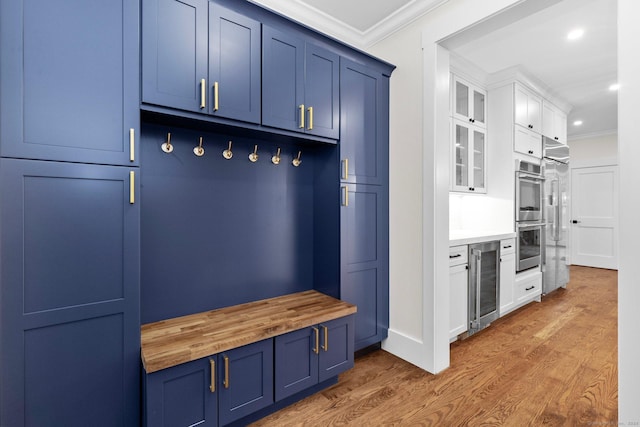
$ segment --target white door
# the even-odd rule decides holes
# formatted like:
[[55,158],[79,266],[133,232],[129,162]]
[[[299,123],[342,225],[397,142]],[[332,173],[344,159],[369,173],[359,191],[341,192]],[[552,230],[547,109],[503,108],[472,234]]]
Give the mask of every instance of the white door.
[[617,213],[618,199],[618,173],[617,166],[603,166],[599,167],[572,168],[571,182],[572,204],[571,229],[572,239],[571,252],[572,264],[611,269],[618,269],[618,217]]

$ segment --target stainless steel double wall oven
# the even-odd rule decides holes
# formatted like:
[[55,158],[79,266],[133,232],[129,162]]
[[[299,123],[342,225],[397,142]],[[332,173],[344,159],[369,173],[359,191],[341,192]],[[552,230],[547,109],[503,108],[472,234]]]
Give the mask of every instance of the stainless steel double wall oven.
[[519,160],[517,167],[516,176],[516,227],[517,237],[516,260],[516,271],[520,272],[541,265],[541,245],[544,232],[543,213],[543,199],[544,179],[540,165]]

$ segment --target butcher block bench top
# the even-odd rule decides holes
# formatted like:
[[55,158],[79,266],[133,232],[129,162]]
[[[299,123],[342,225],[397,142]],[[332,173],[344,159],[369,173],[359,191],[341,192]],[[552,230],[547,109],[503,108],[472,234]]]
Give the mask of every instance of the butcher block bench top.
[[352,314],[357,311],[356,306],[315,291],[311,290],[282,296],[146,324],[141,326],[141,357],[146,373],[150,373],[273,337]]

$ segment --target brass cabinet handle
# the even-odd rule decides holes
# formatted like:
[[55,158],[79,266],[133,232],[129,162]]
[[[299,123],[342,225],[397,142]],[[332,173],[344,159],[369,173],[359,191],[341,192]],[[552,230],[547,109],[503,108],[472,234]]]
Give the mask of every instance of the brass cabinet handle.
[[214,92],[214,105],[213,109],[214,111],[218,111],[219,107],[219,84],[218,82],[214,82],[214,88],[213,86]]
[[315,327],[312,327],[313,330],[315,335],[315,345],[313,349],[313,351],[315,354],[319,354],[319,329]]
[[225,354],[224,359],[225,376],[223,384],[226,390],[227,389],[228,389],[230,384],[229,373],[229,359]]
[[210,360],[210,367],[211,371],[210,376],[210,392],[213,393],[215,392],[215,360],[211,359]]
[[300,116],[300,121],[299,128],[303,129],[305,126],[305,112],[304,108],[305,108],[304,104],[302,104],[299,106]]
[[342,206],[348,207],[349,205],[349,199],[348,188],[347,186],[343,186],[342,188],[341,186],[342,192]]
[[323,340],[324,342],[322,348],[326,353],[328,350],[328,329],[327,327],[323,325],[322,328],[323,328],[324,340]]
[[313,128],[313,107],[308,107],[307,110],[309,114],[308,126],[307,130],[312,130]]
[[200,109],[202,109],[206,108],[206,80],[203,78],[200,83],[201,88],[201,92]]
[[130,171],[130,196],[129,203],[134,205],[135,201],[135,173],[134,171]]
[[348,179],[349,171],[348,158],[346,158],[342,160],[342,178],[343,180],[347,180]]
[[129,132],[130,150],[130,161],[133,162],[135,161],[135,130],[134,128],[130,128]]

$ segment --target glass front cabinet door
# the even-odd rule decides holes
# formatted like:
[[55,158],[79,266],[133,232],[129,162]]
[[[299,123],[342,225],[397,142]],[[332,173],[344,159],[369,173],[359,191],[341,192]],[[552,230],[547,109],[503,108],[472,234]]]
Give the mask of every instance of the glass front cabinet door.
[[486,128],[486,91],[452,74],[452,116],[456,119],[472,124],[481,128]]
[[486,193],[486,131],[483,129],[460,120],[452,119],[452,157],[453,163],[451,168],[452,174],[452,191]]

